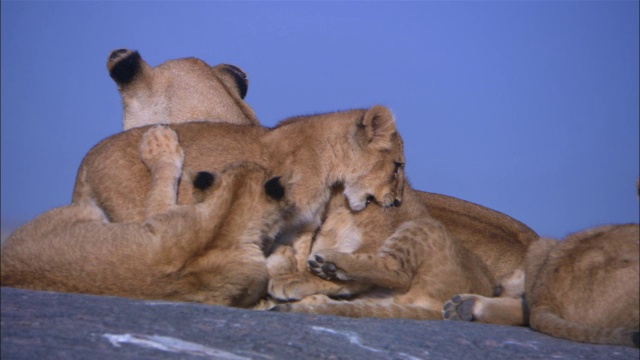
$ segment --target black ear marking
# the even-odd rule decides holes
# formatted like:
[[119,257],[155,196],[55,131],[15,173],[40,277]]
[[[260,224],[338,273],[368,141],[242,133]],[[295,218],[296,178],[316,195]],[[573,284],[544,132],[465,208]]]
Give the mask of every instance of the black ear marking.
[[283,198],[285,194],[285,190],[280,181],[280,177],[274,177],[266,182],[264,186],[266,194],[270,197],[276,200],[279,200]]
[[248,81],[246,73],[239,68],[233,65],[225,64],[224,69],[232,78],[236,86],[238,91],[241,98],[244,99],[247,93],[248,89]]
[[[136,51],[132,51],[123,49],[113,51],[109,57],[109,62],[115,61],[115,64],[111,65],[109,73],[113,80],[120,85],[125,85],[131,82],[140,72],[142,60],[140,54]],[[119,56],[129,51],[130,53],[119,58]]]
[[200,171],[202,172],[198,172],[193,181],[193,183],[194,187],[200,190],[205,190],[210,187],[211,187],[214,182],[215,178],[215,177],[212,173],[204,171]]
[[125,49],[119,49],[111,52],[108,59],[108,62],[111,62],[118,58],[124,54],[130,51],[131,50]]

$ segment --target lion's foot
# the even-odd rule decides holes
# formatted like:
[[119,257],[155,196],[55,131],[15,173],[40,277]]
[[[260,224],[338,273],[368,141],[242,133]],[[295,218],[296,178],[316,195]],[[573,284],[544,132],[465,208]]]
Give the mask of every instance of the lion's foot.
[[273,277],[269,280],[268,289],[269,296],[281,301],[286,301],[299,300],[306,296],[315,293],[313,287],[309,288],[309,282],[304,273],[294,273],[290,274],[284,274]]
[[473,321],[477,319],[474,314],[474,307],[476,302],[476,298],[472,296],[460,295],[455,295],[452,299],[446,302],[443,309],[443,319],[448,320]]
[[527,324],[525,305],[522,298],[518,297],[511,298],[499,297],[487,297],[475,294],[460,294],[455,296],[444,305],[443,312],[443,318],[446,320],[454,320],[471,321],[484,323],[519,326]]
[[140,155],[142,160],[149,169],[153,169],[164,164],[172,166],[180,172],[184,159],[184,153],[178,141],[178,137],[174,130],[164,125],[156,125],[147,130],[143,135],[140,146]]
[[289,275],[297,272],[297,264],[294,251],[291,246],[276,246],[274,250],[268,255],[266,263],[267,263],[267,270],[270,278],[274,278],[283,275]]
[[326,249],[315,252],[308,258],[307,265],[308,270],[313,274],[325,280],[349,280],[343,269],[339,268],[336,264],[340,256],[345,254],[329,249]]
[[304,312],[313,313],[312,309],[313,309],[312,305],[318,305],[327,303],[331,301],[329,297],[321,294],[307,296],[298,301],[293,303],[289,303],[279,304],[274,306],[269,309],[269,311],[286,312]]

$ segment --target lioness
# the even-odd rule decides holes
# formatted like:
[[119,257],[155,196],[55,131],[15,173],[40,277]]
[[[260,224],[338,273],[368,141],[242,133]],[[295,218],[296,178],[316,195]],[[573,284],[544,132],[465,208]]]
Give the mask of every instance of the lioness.
[[532,243],[526,255],[524,273],[515,273],[509,280],[519,279],[509,286],[512,298],[487,298],[471,294],[455,296],[448,304],[444,313],[444,318],[516,325],[529,325],[534,329],[553,336],[581,342],[639,346],[640,314],[640,226],[635,224],[601,226],[575,233],[560,241],[544,238]]
[[176,206],[177,183],[182,170],[183,154],[174,131],[162,126],[149,128],[138,137],[139,145],[135,148],[148,181],[143,223],[109,223],[104,212],[89,199],[46,212],[18,229],[2,246],[1,263],[1,285],[33,289],[123,296],[135,298],[189,301],[245,307],[253,306],[265,295],[267,282],[264,248],[280,232],[290,207],[278,178],[271,178],[263,167],[248,163],[230,165],[214,179],[210,173],[200,173],[195,180],[196,191],[202,191],[203,202],[193,205]]
[[[380,317],[442,320],[443,303],[457,293],[471,292],[490,296],[493,292],[494,282],[489,271],[480,259],[471,253],[454,237],[450,236],[442,224],[430,217],[418,194],[406,183],[402,206],[387,208],[372,205],[358,213],[353,213],[340,197],[334,197],[329,214],[316,237],[308,263],[310,272],[297,272],[294,259],[289,258],[289,274],[270,274],[269,293],[274,297],[282,300],[303,299],[299,302],[274,306],[273,310],[329,314],[356,317]],[[349,301],[336,301],[328,297],[349,298]],[[291,254],[277,254],[285,258]]]
[[110,75],[117,85],[122,98],[123,110],[123,129],[162,123],[178,123],[198,121],[225,122],[239,124],[258,125],[258,121],[251,107],[243,100],[247,93],[248,83],[246,74],[236,66],[223,64],[212,67],[201,60],[194,58],[187,58],[168,61],[154,68],[150,67],[141,57],[138,52],[126,49],[121,49],[110,52],[106,65]]

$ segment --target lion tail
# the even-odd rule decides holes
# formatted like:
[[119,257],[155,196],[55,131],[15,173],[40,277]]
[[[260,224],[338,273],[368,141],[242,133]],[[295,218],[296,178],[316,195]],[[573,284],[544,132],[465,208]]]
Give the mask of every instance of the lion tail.
[[586,343],[600,344],[621,345],[635,347],[639,347],[639,333],[638,329],[619,328],[597,328],[568,321],[560,317],[548,307],[544,306],[532,310],[530,317],[530,324],[531,328],[540,332],[556,337]]
[[85,167],[81,165],[79,169],[77,174],[72,197],[72,203],[76,204],[87,203],[92,199],[92,194],[87,177],[87,171]]

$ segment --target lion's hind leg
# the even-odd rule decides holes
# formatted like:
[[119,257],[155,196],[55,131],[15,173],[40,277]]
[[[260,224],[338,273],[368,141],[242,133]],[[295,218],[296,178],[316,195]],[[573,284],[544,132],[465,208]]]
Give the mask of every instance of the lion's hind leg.
[[530,324],[531,328],[537,331],[556,337],[581,342],[599,344],[605,344],[622,345],[634,347],[639,347],[639,333],[638,329],[613,328],[601,328],[575,323],[562,318],[547,306],[535,306],[532,310]]
[[[162,264],[170,272],[184,265],[185,261],[204,246],[204,242],[209,240],[199,235],[201,226],[209,220],[200,208],[205,208],[205,204],[177,206],[177,189],[181,174],[184,160],[184,152],[179,143],[176,132],[166,125],[157,125],[149,128],[143,135],[139,147],[140,158],[151,172],[151,182],[145,203],[145,227],[141,230],[157,240],[147,244],[153,251],[155,262]],[[208,174],[212,178],[208,185],[213,184],[213,174]]]
[[158,125],[151,128],[144,133],[140,145],[140,155],[141,159],[151,172],[151,186],[146,198],[145,209],[145,218],[149,218],[157,214],[165,212],[172,206],[176,205],[178,181],[179,181],[184,159],[184,154],[175,131],[164,125]]

